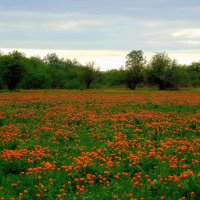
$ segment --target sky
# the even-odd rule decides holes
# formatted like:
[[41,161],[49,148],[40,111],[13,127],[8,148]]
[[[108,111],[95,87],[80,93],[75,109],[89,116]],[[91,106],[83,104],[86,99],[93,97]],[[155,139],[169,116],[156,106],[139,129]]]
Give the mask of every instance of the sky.
[[165,51],[172,58],[176,58],[180,64],[187,64],[193,61],[200,61],[200,0],[55,0],[36,0],[32,1],[22,0],[0,0],[0,51],[7,53],[15,49],[24,52],[27,56],[38,55],[42,57],[48,53],[56,53],[61,57],[72,59],[75,58],[83,64],[89,61],[95,61],[97,66],[104,70],[120,67],[124,65],[127,53],[132,50],[143,50],[148,61],[157,52],[161,52]]

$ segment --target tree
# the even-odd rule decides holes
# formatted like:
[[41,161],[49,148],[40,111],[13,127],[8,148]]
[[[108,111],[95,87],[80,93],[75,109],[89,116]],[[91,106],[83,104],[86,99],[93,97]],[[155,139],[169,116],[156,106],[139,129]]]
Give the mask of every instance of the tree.
[[13,51],[13,52],[8,54],[6,57],[4,64],[5,65],[4,67],[3,78],[8,87],[9,90],[14,90],[17,86],[18,82],[19,83],[23,76],[24,74],[25,68],[24,64],[25,66],[24,60],[25,62],[25,58],[24,54],[21,53],[17,51]]
[[178,64],[176,68],[176,72],[175,75],[179,74],[177,75],[180,75],[176,77],[180,79],[178,82],[179,82],[179,87],[188,87],[190,84],[190,72],[186,69],[188,69],[188,66],[184,64]]
[[148,72],[148,81],[152,84],[156,84],[159,88],[160,90],[175,89],[178,87],[178,84],[180,80],[180,75],[177,64],[176,60],[174,60],[170,59],[168,55],[164,52],[165,53],[156,53],[152,58],[150,64],[150,68]]
[[44,62],[49,65],[50,69],[50,71],[52,78],[52,88],[64,88],[66,77],[66,72],[65,74],[63,67],[64,69],[64,59],[61,59],[54,53],[50,54],[47,54],[45,58],[44,57]]
[[125,70],[121,68],[119,70],[115,69],[110,70],[108,71],[102,72],[102,83],[104,87],[115,87],[124,86],[125,72]]
[[51,75],[49,71],[49,66],[46,64],[44,62],[41,58],[37,57],[31,57],[27,60],[26,71],[22,80],[20,83],[20,87],[22,88],[29,89],[42,89],[51,88],[52,83],[52,79]]
[[137,84],[143,81],[143,68],[146,62],[146,60],[143,54],[143,51],[139,50],[134,50],[130,52],[129,52],[127,56],[126,57],[126,67],[125,65],[126,71],[125,82],[129,89],[134,90],[136,89]]
[[200,62],[193,62],[192,64],[187,67],[189,68],[187,68],[190,80],[190,82],[191,86],[195,87],[199,87],[200,85]]
[[94,66],[95,63],[93,62],[89,62],[86,64],[87,65],[83,67],[83,72],[82,77],[87,89],[89,89],[91,85],[98,76],[99,74],[99,69],[96,69]]
[[5,55],[4,57],[3,54],[0,50],[0,89],[3,89],[3,75],[4,67],[3,63]]

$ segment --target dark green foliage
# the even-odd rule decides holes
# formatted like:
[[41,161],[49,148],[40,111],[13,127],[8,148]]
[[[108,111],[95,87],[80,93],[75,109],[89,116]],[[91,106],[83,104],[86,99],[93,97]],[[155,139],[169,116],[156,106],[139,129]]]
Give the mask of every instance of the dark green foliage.
[[120,70],[114,69],[104,72],[102,72],[102,85],[104,85],[106,87],[114,87],[118,86],[116,87],[124,86],[125,84],[125,79],[126,71],[122,68],[118,69]]
[[99,75],[99,70],[97,69],[95,69],[94,64],[96,63],[92,62],[90,62],[86,64],[87,65],[83,67],[82,78],[84,82],[87,89],[89,89],[91,85]]
[[60,58],[55,53],[49,54],[43,59],[36,57],[32,57],[28,58],[23,54],[17,51],[13,51],[12,53],[4,54],[0,52],[0,89],[8,89],[12,90],[17,88],[30,89],[46,89],[50,88],[61,89],[79,89],[90,88],[113,87],[124,87],[125,85],[130,89],[134,90],[138,85],[142,87],[146,86],[151,87],[157,87],[161,90],[177,89],[180,87],[200,87],[200,62],[196,62],[189,65],[178,65],[175,60],[170,59],[166,53],[158,53],[154,55],[148,65],[146,65],[146,60],[141,50],[134,50],[128,53],[125,68],[115,69],[103,72],[101,72],[94,67],[94,62],[90,62],[85,65],[81,65],[77,60],[73,60]]
[[22,81],[20,86],[23,88],[32,89],[42,89],[51,88],[52,82],[52,77],[50,73],[47,72],[50,70],[48,65],[43,62],[40,58],[36,57],[32,57],[28,60],[28,64],[27,66],[25,75]]
[[24,171],[28,168],[28,164],[25,162],[18,162],[18,160],[14,159],[10,161],[5,161],[1,159],[0,164],[0,171],[2,171],[4,175],[7,175],[12,174],[16,175],[20,174],[20,172]]
[[0,76],[0,90],[3,89],[3,82]]
[[52,88],[63,88],[64,86],[66,75],[67,74],[63,73],[64,69],[64,59],[59,59],[57,55],[54,53],[52,54],[47,54],[47,55],[44,60],[46,64],[48,64],[50,67],[50,73],[52,77]]
[[125,82],[129,89],[135,90],[136,87],[139,82],[140,84],[143,80],[143,68],[146,62],[145,57],[144,59],[143,51],[139,50],[137,51],[133,50],[127,55],[126,68]]
[[135,90],[138,83],[142,82],[143,78],[142,73],[133,71],[134,70],[128,70],[126,71],[125,82],[129,89],[134,90]]
[[3,58],[3,54],[0,50],[0,89],[3,89],[3,76],[2,78],[3,74],[3,72],[2,74],[3,70],[3,65],[2,64]]
[[187,69],[189,77],[190,83],[191,86],[195,87],[199,87],[200,85],[200,62],[196,62],[192,63],[191,65],[189,65]]
[[178,64],[177,66],[176,60],[171,60],[165,52],[163,53],[155,53],[157,54],[153,56],[151,61],[150,64],[147,76],[149,83],[157,85],[160,90],[175,89],[177,89],[179,84],[181,75],[180,74],[178,68]]
[[14,90],[17,86],[18,82],[19,83],[23,76],[25,71],[25,56],[21,53],[17,51],[13,51],[13,52],[8,54],[6,57],[4,64],[3,62],[4,67],[3,72],[3,79],[4,81],[7,85],[9,90]]

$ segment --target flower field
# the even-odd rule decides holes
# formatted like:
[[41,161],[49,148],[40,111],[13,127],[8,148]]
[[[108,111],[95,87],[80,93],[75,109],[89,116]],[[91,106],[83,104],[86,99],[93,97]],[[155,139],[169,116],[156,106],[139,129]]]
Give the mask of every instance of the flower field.
[[187,199],[200,200],[200,90],[193,90],[164,92],[156,91],[101,90],[70,91],[48,90],[50,91],[25,91],[6,93],[0,93],[0,200],[15,200],[19,199],[30,200],[38,199],[59,200],[63,199],[104,200],[116,199],[135,200],[155,200],[160,199],[172,200]]

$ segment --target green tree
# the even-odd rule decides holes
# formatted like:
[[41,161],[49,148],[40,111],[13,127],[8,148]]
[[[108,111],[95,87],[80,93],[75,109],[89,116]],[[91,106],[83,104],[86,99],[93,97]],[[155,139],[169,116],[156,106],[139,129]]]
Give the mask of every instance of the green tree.
[[108,87],[115,87],[124,86],[125,84],[125,70],[121,68],[119,70],[115,69],[110,70],[108,71],[102,72],[102,82],[103,86]]
[[137,84],[143,81],[143,69],[146,62],[146,60],[143,54],[143,51],[139,50],[134,50],[130,52],[129,52],[127,56],[126,57],[126,66],[125,64],[126,71],[125,82],[129,89],[134,90],[136,89]]
[[3,85],[3,78],[4,64],[3,66],[4,61],[3,63],[4,58],[3,54],[0,50],[0,89],[3,89],[4,85],[3,87],[4,83]]
[[84,82],[87,89],[89,89],[91,85],[97,78],[99,74],[99,69],[95,68],[94,65],[96,63],[92,62],[88,62],[84,67],[83,65],[83,71],[82,78]]
[[82,76],[83,72],[83,68],[81,64],[76,60],[74,59],[75,60],[66,59],[64,62],[64,71],[66,75],[65,84],[65,86],[64,87],[68,89],[79,89],[83,88],[84,83],[83,80]]
[[150,68],[148,72],[148,81],[152,84],[154,84],[158,86],[160,90],[176,89],[177,88],[180,81],[181,74],[179,73],[178,66],[176,60],[172,60],[165,52],[163,53],[156,53],[152,58],[150,64]]
[[66,72],[65,74],[63,67],[64,69],[64,59],[61,59],[54,53],[50,54],[47,54],[45,58],[44,57],[44,62],[49,65],[50,69],[50,71],[52,78],[52,88],[64,88],[65,83],[66,79]]
[[179,78],[178,83],[179,81],[179,87],[188,87],[190,84],[190,74],[188,70],[188,66],[187,65],[183,65],[179,64],[176,68],[176,72],[175,75],[179,74],[178,75],[177,78]]
[[44,63],[44,61],[38,57],[30,57],[27,61],[26,70],[23,79],[20,84],[21,89],[22,88],[29,89],[42,89],[51,88],[52,82],[52,78],[49,70],[49,66],[48,65]]
[[192,64],[188,66],[187,70],[189,75],[190,83],[191,86],[195,87],[199,87],[200,85],[200,62],[193,62]]
[[15,89],[22,78],[24,74],[25,70],[25,55],[17,51],[13,51],[13,52],[8,54],[5,59],[3,65],[4,65],[3,78],[3,79],[7,85],[9,90],[13,90]]

